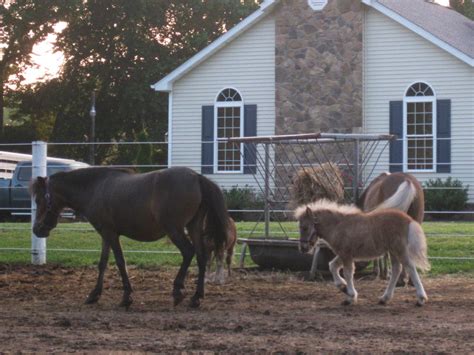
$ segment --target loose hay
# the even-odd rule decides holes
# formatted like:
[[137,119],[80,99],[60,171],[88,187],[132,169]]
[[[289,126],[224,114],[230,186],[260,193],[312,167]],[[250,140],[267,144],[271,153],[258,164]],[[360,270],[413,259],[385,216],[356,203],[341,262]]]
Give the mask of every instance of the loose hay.
[[344,185],[341,172],[337,165],[329,162],[316,166],[303,168],[298,171],[293,179],[293,182],[291,190],[291,204],[293,207],[310,203],[323,198],[333,201],[340,202],[344,199]]

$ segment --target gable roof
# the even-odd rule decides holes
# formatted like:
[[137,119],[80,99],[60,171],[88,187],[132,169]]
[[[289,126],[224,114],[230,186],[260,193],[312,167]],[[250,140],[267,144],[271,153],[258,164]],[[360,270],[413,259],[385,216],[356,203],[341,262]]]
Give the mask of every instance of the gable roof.
[[[423,0],[362,0],[362,3],[375,9],[448,52],[469,65],[474,67],[474,22],[453,10],[449,8]],[[259,9],[254,12],[195,55],[150,87],[156,91],[167,92],[172,92],[173,83],[201,63],[252,27],[268,15],[280,0],[264,0]]]
[[150,87],[156,91],[171,92],[173,83],[177,80],[225,46],[230,42],[242,34],[264,18],[270,13],[273,8],[280,0],[265,0],[260,6],[260,8],[247,17],[206,47],[156,83]]
[[474,67],[474,21],[473,21],[452,9],[426,0],[363,0],[363,3],[375,9],[409,29],[463,61]]

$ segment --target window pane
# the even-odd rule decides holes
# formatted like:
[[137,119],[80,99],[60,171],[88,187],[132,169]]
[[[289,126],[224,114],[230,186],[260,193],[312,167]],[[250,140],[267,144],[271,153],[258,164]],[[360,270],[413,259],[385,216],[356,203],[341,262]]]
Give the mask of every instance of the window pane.
[[[224,107],[226,108],[219,108],[217,121],[218,137],[221,138],[225,138],[240,137],[241,133],[240,124],[240,115],[241,111],[240,107]],[[232,143],[218,143],[218,171],[240,171],[241,161],[240,144]]]
[[242,99],[240,95],[236,90],[228,88],[229,89],[224,89],[218,96],[217,101],[219,102],[223,102],[242,101]]

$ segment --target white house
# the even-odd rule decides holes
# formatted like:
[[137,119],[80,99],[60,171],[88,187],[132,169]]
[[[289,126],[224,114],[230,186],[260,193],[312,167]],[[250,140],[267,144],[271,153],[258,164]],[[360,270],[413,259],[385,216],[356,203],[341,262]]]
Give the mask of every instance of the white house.
[[152,86],[155,90],[169,93],[169,166],[189,166],[206,174],[225,187],[255,183],[248,163],[235,147],[215,142],[216,137],[267,135],[287,133],[330,132],[351,132],[356,128],[366,133],[393,133],[401,137],[383,154],[376,171],[410,171],[422,181],[432,178],[453,176],[470,185],[470,202],[474,202],[474,23],[452,9],[424,0],[266,0],[256,11],[207,47]]

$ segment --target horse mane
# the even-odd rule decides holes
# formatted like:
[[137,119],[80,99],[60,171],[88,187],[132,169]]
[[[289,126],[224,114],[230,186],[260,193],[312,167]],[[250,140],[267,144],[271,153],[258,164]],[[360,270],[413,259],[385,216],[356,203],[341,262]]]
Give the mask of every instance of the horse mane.
[[308,208],[313,212],[322,211],[324,210],[345,215],[351,215],[358,214],[362,213],[361,209],[353,205],[344,205],[336,203],[336,202],[325,199],[322,199],[306,205],[299,206],[295,211],[294,215],[296,219],[300,219],[301,215],[302,217]]
[[36,178],[34,179],[32,179],[29,184],[29,191],[30,195],[35,196],[41,191],[40,183],[38,179]]
[[84,185],[97,180],[99,178],[103,178],[107,177],[111,175],[131,175],[135,173],[133,170],[124,168],[104,167],[87,167],[89,168],[84,168],[73,170],[66,172],[59,172],[55,174],[50,177],[51,181],[66,180],[70,183]]

